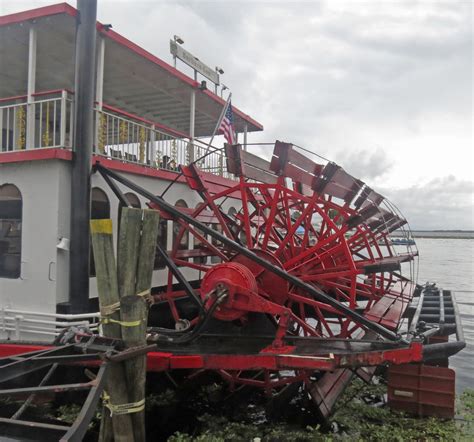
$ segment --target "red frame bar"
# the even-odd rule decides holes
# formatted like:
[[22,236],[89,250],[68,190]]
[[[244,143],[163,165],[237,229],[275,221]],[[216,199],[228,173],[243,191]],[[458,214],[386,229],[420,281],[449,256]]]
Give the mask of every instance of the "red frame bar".
[[[177,369],[238,370],[257,370],[262,369],[275,370],[294,369],[332,371],[341,367],[347,367],[374,366],[389,362],[396,365],[412,362],[418,362],[422,360],[422,344],[414,341],[409,347],[393,350],[389,350],[354,354],[350,355],[331,355],[318,357],[298,355],[263,352],[256,354],[235,354],[177,355],[167,352],[150,352],[147,356],[147,371],[156,372]],[[52,346],[27,344],[0,344],[0,357],[4,358],[28,352],[51,348]]]

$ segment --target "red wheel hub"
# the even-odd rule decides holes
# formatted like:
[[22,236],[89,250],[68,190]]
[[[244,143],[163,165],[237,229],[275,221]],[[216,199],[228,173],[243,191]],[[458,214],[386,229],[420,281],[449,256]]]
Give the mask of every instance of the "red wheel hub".
[[215,296],[208,296],[214,291],[219,292],[223,290],[227,290],[227,298],[221,305],[217,307],[214,313],[214,317],[220,320],[227,321],[232,321],[237,320],[245,316],[247,312],[243,309],[238,309],[231,307],[235,303],[242,305],[248,303],[248,297],[245,293],[249,291],[257,292],[258,288],[256,280],[252,272],[245,265],[235,262],[228,262],[214,265],[205,275],[201,284],[201,296],[205,304],[206,309],[209,309],[215,301]]
[[[252,272],[257,282],[259,293],[267,297],[272,301],[278,304],[283,305],[288,298],[289,290],[289,284],[286,280],[263,268],[261,266],[245,256],[238,254],[231,261],[242,264]],[[258,249],[251,249],[255,254],[269,262],[275,266],[281,268],[283,267],[279,259],[274,256],[271,252]]]

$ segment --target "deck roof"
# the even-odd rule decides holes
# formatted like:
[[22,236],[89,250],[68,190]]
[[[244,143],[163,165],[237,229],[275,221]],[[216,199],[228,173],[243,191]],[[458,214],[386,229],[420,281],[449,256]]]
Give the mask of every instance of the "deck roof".
[[[103,99],[104,103],[117,107],[152,121],[156,121],[182,133],[189,134],[190,96],[192,90],[196,88],[195,136],[211,136],[225,101],[210,90],[200,90],[198,82],[119,34],[97,22],[98,38],[104,37],[105,44],[104,92]],[[29,27],[33,24],[37,30],[37,56],[36,91],[59,89],[74,90],[74,63],[75,31],[77,10],[66,2],[0,17],[0,97],[20,95],[26,94],[27,83]],[[236,132],[243,132],[245,124],[249,132],[263,130],[263,126],[233,105]]]

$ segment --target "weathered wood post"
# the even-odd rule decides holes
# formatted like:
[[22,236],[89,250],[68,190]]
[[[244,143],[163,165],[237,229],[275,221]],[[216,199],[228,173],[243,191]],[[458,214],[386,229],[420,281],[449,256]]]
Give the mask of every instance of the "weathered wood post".
[[[99,299],[102,315],[105,319],[102,325],[104,337],[121,338],[119,304],[119,294],[115,261],[111,220],[91,220],[91,232],[96,271],[96,275]],[[101,441],[134,442],[131,416],[126,414],[122,415],[112,415],[112,425],[106,421],[111,419],[110,412],[104,407],[101,425]],[[106,389],[112,404],[121,404],[128,403],[128,393],[124,368],[123,364],[112,364],[109,370],[106,382]],[[112,426],[115,438],[112,433]]]
[[[123,208],[121,215],[116,267],[114,258],[111,220],[93,220],[91,224],[94,252],[96,260],[97,279],[104,335],[122,339],[127,348],[146,345],[146,331],[148,315],[148,300],[150,293],[156,244],[159,226],[159,214],[155,211],[130,208]],[[145,412],[146,354],[112,365],[113,373],[108,379],[109,408],[113,411],[111,427],[109,414],[104,410],[100,436],[101,441],[119,441],[142,442],[146,441]]]
[[[122,335],[127,347],[146,346],[146,330],[149,306],[148,301],[151,287],[157,236],[159,227],[159,213],[153,210],[144,210],[140,241],[139,243],[135,290],[136,295],[121,298],[122,308],[122,317],[124,321],[143,320],[139,327],[123,328]],[[145,396],[146,370],[146,354],[132,359],[125,362],[126,371],[129,389],[129,401],[138,404]],[[145,441],[145,412],[143,410],[132,415],[133,430],[136,442]]]

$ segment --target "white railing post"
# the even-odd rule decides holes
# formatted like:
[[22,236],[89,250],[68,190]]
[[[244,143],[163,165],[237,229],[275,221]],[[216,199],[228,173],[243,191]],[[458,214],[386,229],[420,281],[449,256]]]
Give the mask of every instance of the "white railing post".
[[150,139],[150,151],[149,149],[150,155],[150,166],[155,167],[157,166],[156,155],[156,131],[155,133],[156,127],[154,123],[151,128]]
[[15,318],[15,338],[16,340],[20,340],[21,330],[21,322],[23,318],[24,317],[20,315],[16,315]]
[[61,92],[61,102],[60,113],[61,111],[60,120],[60,147],[65,148],[66,146],[66,132],[67,110],[67,91],[63,90]]
[[5,145],[3,145],[3,108],[0,108],[0,134],[2,134],[2,136],[0,136],[0,152],[5,151],[7,150],[8,144],[8,133],[6,133],[5,140]]
[[243,137],[244,150],[247,151],[247,140],[248,126],[246,123],[244,126],[244,133]]
[[33,99],[33,95],[35,91],[36,71],[37,34],[36,29],[32,24],[29,30],[29,41],[28,64],[28,73],[27,96],[27,111],[26,134],[26,149],[34,149],[35,127],[35,105]]
[[71,97],[70,112],[69,130],[70,138],[69,146],[73,151],[74,149],[74,141],[75,143],[74,136],[74,95]]
[[13,107],[13,121],[12,125],[13,139],[13,150],[16,150],[17,148],[17,107],[15,107],[17,106]]
[[196,90],[194,86],[191,92],[190,107],[190,123],[189,128],[190,142],[188,148],[188,156],[187,161],[188,159],[189,164],[193,162],[195,158],[194,157],[194,148],[195,126],[195,112],[196,94]]
[[105,150],[106,140],[101,140],[102,134],[102,119],[101,115],[103,104],[103,94],[104,72],[105,48],[105,38],[100,36],[98,41],[96,71],[96,91],[95,100],[97,104],[97,107],[95,111],[94,151],[99,154],[102,154],[100,143],[104,142],[104,148]]

